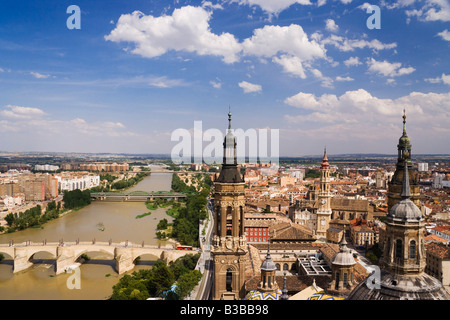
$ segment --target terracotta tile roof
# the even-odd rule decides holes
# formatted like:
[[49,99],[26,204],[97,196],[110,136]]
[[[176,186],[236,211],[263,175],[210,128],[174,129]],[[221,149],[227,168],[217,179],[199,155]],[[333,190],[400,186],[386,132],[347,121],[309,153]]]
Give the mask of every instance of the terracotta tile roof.
[[272,225],[269,229],[271,235],[271,239],[276,241],[277,240],[301,240],[305,239],[310,240],[314,239],[312,231],[305,227],[300,225],[286,222],[287,223],[281,223],[274,225]]
[[365,199],[351,199],[345,198],[333,197],[331,200],[331,205],[332,209],[337,210],[348,210],[363,211],[367,211],[369,207],[369,201]]
[[425,245],[426,251],[426,252],[431,254],[441,259],[448,260],[450,259],[450,249],[447,245],[440,243],[436,243],[432,242]]
[[[317,285],[322,288],[327,288],[331,280],[331,276],[316,276],[318,277],[310,276],[304,276],[302,275],[298,276],[286,275],[286,285],[288,292],[293,293],[299,292],[312,285],[314,278]],[[252,290],[256,290],[261,280],[261,276],[255,276],[248,279],[245,283],[245,289],[247,292]],[[275,276],[275,280],[277,283],[280,289],[282,289],[284,284],[284,276]]]

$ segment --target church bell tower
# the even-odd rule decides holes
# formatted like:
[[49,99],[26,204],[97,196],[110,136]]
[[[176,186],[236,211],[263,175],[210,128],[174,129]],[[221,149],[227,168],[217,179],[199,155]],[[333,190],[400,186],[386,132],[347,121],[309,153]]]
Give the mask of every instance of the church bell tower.
[[331,207],[331,198],[332,196],[330,190],[330,171],[326,150],[325,148],[320,171],[320,189],[318,199],[319,197],[319,206],[317,212],[316,233],[318,237],[326,237],[326,233],[328,228],[331,217],[332,212]]
[[244,226],[244,216],[245,200],[244,181],[240,174],[237,164],[236,147],[236,139],[231,129],[231,112],[228,115],[228,130],[223,143],[224,152],[222,168],[218,178],[214,182],[214,229],[213,246],[212,250],[214,270],[213,289],[213,300],[226,300],[243,299],[245,292],[244,288],[245,274],[245,262],[248,252]]
[[402,194],[403,176],[405,173],[405,164],[409,173],[409,184],[411,196],[411,200],[420,208],[420,186],[417,180],[417,172],[413,170],[413,167],[411,159],[411,143],[406,131],[406,114],[404,109],[403,120],[403,133],[399,140],[397,147],[398,151],[398,158],[397,160],[396,169],[392,178],[388,184],[388,191],[387,195],[388,199],[388,211],[398,202],[402,199],[401,192]]

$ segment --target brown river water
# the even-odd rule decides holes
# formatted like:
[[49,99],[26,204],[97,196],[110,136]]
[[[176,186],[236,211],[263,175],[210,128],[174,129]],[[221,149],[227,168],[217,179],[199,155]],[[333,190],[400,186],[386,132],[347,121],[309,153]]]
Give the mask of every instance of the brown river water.
[[[143,202],[97,202],[93,201],[90,205],[77,211],[69,213],[59,218],[46,223],[39,229],[29,229],[9,234],[0,235],[0,243],[7,244],[12,240],[17,244],[27,241],[38,242],[57,242],[61,240],[72,242],[78,239],[82,242],[94,240],[101,242],[105,241],[120,242],[127,241],[139,244],[161,245],[172,244],[157,240],[155,235],[157,223],[165,217],[170,223],[173,219],[166,214],[166,209],[159,208],[143,218],[136,219],[136,216],[149,211]],[[34,265],[26,270],[13,274],[13,263],[10,257],[5,255],[5,259],[0,264],[0,300],[79,300],[99,300],[108,299],[112,293],[112,288],[119,280],[122,275],[116,274],[114,257],[105,253],[97,252],[90,252],[86,254],[92,259],[81,265],[78,271],[78,286],[68,285],[69,276],[74,278],[75,272],[55,275],[55,257],[43,252],[34,254]],[[172,173],[154,173],[129,190],[151,191],[170,190]],[[134,269],[128,273],[144,268],[150,268],[157,258],[151,255],[144,255]],[[103,225],[104,231],[100,230],[99,225]]]

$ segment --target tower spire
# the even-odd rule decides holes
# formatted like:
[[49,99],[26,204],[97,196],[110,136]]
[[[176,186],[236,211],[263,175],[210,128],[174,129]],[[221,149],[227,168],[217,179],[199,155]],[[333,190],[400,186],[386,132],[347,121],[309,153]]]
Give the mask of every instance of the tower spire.
[[409,178],[409,176],[407,162],[405,161],[404,165],[404,169],[402,185],[402,191],[401,196],[403,199],[412,197],[411,196]]
[[408,135],[406,133],[406,111],[404,107],[403,112],[403,117],[402,115],[403,121],[403,136],[404,136]]
[[228,126],[228,130],[231,130],[231,115],[232,117],[231,112],[231,107],[229,106],[228,121],[229,122]]

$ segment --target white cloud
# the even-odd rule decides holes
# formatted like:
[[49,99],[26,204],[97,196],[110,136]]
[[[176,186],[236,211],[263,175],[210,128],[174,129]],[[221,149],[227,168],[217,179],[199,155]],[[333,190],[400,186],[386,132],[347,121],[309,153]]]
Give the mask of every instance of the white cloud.
[[169,88],[181,86],[185,86],[186,84],[183,80],[177,79],[169,79],[166,77],[158,77],[154,78],[148,79],[148,84],[153,87],[162,88]]
[[345,82],[350,81],[354,81],[354,79],[348,76],[346,77],[337,76],[336,79],[336,81]]
[[303,67],[302,62],[298,57],[286,55],[281,55],[280,58],[276,57],[273,58],[272,61],[282,66],[283,67],[283,71],[290,74],[300,78],[305,79],[306,77],[305,71]]
[[450,85],[450,75],[447,75],[443,73],[441,76],[442,77],[432,78],[425,79],[425,81],[432,83],[441,83],[441,82],[445,84]]
[[8,105],[6,105],[3,110],[0,111],[0,115],[3,117],[14,119],[32,119],[40,117],[46,114],[45,113],[44,111],[38,108],[27,107]]
[[244,54],[248,55],[252,55],[260,57],[272,57],[280,53],[298,57],[303,61],[312,60],[318,58],[326,58],[325,50],[314,40],[310,41],[307,35],[301,26],[293,24],[286,26],[265,25],[263,28],[255,29],[251,38],[245,39],[242,44]]
[[[421,105],[411,101],[410,97],[405,97],[394,100],[390,99],[381,99],[373,96],[364,89],[359,89],[352,91],[348,91],[339,97],[338,96],[329,94],[318,97],[312,94],[299,92],[297,95],[285,99],[285,103],[300,109],[312,110],[316,112],[323,113],[339,114],[341,115],[346,114],[353,118],[359,116],[363,119],[372,115],[377,115],[390,116],[398,114],[400,108],[407,107],[408,112],[412,112],[422,114],[423,112]],[[334,122],[339,122],[343,119],[336,117]],[[450,96],[449,92],[446,96]],[[415,93],[410,94],[414,95]]]
[[209,82],[211,85],[213,87],[217,89],[221,89],[222,85],[221,81],[218,79],[214,80],[212,80]]
[[426,0],[424,4],[421,9],[406,10],[405,12],[408,17],[416,16],[419,20],[424,21],[441,21],[446,22],[450,21],[450,2],[447,0]]
[[352,66],[356,66],[361,64],[363,63],[359,61],[359,57],[350,57],[350,58],[344,61],[344,64],[348,67]]
[[321,84],[322,87],[333,88],[333,79],[329,78],[331,77],[323,76],[323,75],[320,70],[314,68],[310,70],[314,76],[315,77],[321,80],[322,83]]
[[214,4],[210,1],[207,1],[203,0],[202,3],[202,7],[204,8],[219,9],[223,9],[222,5],[221,5],[218,3]]
[[115,27],[104,39],[115,42],[129,42],[135,45],[131,52],[149,58],[160,56],[171,50],[178,51],[194,52],[199,55],[206,55],[221,56],[225,63],[232,63],[239,60],[238,55],[242,47],[231,33],[224,33],[217,35],[211,32],[209,24],[212,13],[201,7],[186,6],[174,10],[171,16],[165,15],[158,17],[148,16],[138,11],[128,14],[121,15]]
[[450,32],[446,29],[441,32],[436,35],[440,36],[443,39],[447,41],[450,41]]
[[387,0],[382,0],[380,3],[380,5],[389,9],[394,9],[406,7],[414,3],[417,0],[397,0],[392,3],[391,2],[393,1]]
[[243,89],[244,93],[258,93],[262,91],[262,86],[257,84],[253,84],[245,81],[243,81],[238,84],[242,89]]
[[397,47],[397,43],[391,43],[387,44],[383,43],[376,39],[369,41],[362,39],[349,39],[339,36],[333,34],[327,38],[321,39],[320,42],[321,45],[332,45],[341,51],[347,52],[349,51],[353,51],[356,49],[362,49],[367,48],[375,50],[381,50],[392,49]]
[[50,77],[50,75],[41,74],[37,72],[30,72],[30,76],[31,75],[38,79],[45,79]]
[[378,61],[372,58],[368,59],[367,64],[369,67],[368,71],[375,73],[390,77],[400,76],[410,74],[416,70],[413,67],[401,68],[402,63],[391,63],[385,60],[383,61]]
[[413,140],[413,146],[417,148],[420,139],[422,152],[427,149],[431,151],[429,141],[444,145],[450,133],[448,126],[450,122],[450,93],[430,93],[412,92],[407,95],[394,99],[376,97],[364,89],[352,90],[341,95],[327,94],[319,96],[310,93],[300,92],[295,95],[285,99],[285,103],[298,109],[300,113],[284,115],[289,124],[302,130],[295,135],[302,135],[304,141],[312,140],[316,142],[339,145],[339,152],[345,152],[349,140],[354,148],[351,152],[386,152],[386,139],[394,140],[391,152],[395,152],[395,141],[401,134],[402,121],[401,117],[403,109],[406,109],[408,124],[408,132]]
[[326,29],[329,31],[334,32],[338,31],[339,27],[338,26],[335,22],[335,21],[331,19],[327,19],[326,22]]
[[308,0],[252,0],[232,0],[229,2],[237,2],[242,5],[254,6],[258,6],[264,11],[269,14],[277,14],[283,11],[294,4],[309,5],[313,4]]
[[137,136],[135,132],[127,131],[125,125],[120,122],[106,121],[96,121],[90,122],[81,118],[77,118],[69,120],[62,120],[52,119],[47,116],[43,117],[46,113],[40,109],[36,108],[13,106],[6,106],[0,113],[2,120],[0,123],[0,131],[6,134],[15,133],[20,134],[29,139],[34,139],[38,137],[41,140],[47,140],[49,135],[55,135],[59,137],[65,136],[66,138],[69,136],[75,140],[82,137],[124,137]]

